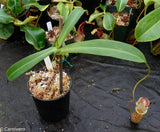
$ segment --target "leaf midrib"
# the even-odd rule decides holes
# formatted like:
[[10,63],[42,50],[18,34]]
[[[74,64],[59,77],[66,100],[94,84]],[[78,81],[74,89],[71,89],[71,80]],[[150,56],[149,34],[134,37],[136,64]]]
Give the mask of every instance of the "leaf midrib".
[[121,9],[122,3],[122,1],[120,1],[120,5],[118,10]]
[[[103,46],[101,49],[100,47],[82,47],[81,49],[85,49],[85,48],[95,48],[95,49],[100,49],[100,50],[108,49],[108,50],[116,51],[117,52],[117,51],[121,53],[125,53],[131,55],[131,56],[135,56],[136,58],[139,58],[140,60],[142,60],[143,62],[146,63],[143,61],[143,59],[133,54],[131,54],[130,52],[127,52],[123,50],[116,50],[115,48],[104,48]],[[59,49],[61,53],[63,50],[67,49],[68,50],[69,48],[68,49],[67,48],[64,48],[64,49]],[[78,49],[79,47],[75,47],[74,48],[72,47],[72,48],[74,50],[74,49]],[[62,51],[61,50],[62,50]],[[69,53],[69,52],[68,53]]]
[[[65,35],[67,34],[68,36],[67,32],[70,27],[70,24],[71,26],[74,21],[74,19],[72,19],[69,24],[65,29],[65,31],[63,31],[64,36]],[[60,38],[64,38],[63,37],[59,37],[60,39],[58,39],[58,45],[59,43],[58,48],[60,46],[63,41],[61,40],[64,40]],[[81,13],[80,9],[79,11],[76,15],[77,16],[79,16],[80,12]],[[61,31],[61,34],[59,35],[63,36],[61,35],[62,33]],[[62,42],[61,43],[61,41],[62,41]],[[74,16],[75,16],[75,15],[74,15]]]
[[137,38],[140,38],[145,35],[145,34],[151,30],[153,29],[151,28],[153,28],[157,25],[158,25],[159,22],[160,24],[160,20],[151,27],[144,33],[139,37]]
[[11,78],[13,74],[20,70],[25,66],[32,62],[32,61],[35,62],[33,61],[39,58],[41,58],[41,56],[45,56],[44,55],[49,53],[47,52],[52,52],[57,49],[54,49],[56,48],[52,49],[49,51],[42,54],[28,62],[23,65],[19,68],[13,72],[12,73],[11,75],[10,73],[10,78]]
[[[110,19],[111,17],[109,13],[108,12],[107,16],[108,14],[107,19],[109,19],[108,23],[109,27],[106,28],[106,29],[111,30],[114,29],[112,27],[112,23],[111,20],[113,19]],[[111,29],[109,28],[110,27],[111,27]],[[108,16],[109,16],[109,17],[108,18]]]
[[[32,35],[32,33],[28,31],[26,27],[24,25],[24,27],[28,33],[29,35],[30,33],[35,42],[38,48],[39,48],[38,43],[36,40],[37,39],[33,36],[35,35]],[[32,44],[34,44],[33,42]]]

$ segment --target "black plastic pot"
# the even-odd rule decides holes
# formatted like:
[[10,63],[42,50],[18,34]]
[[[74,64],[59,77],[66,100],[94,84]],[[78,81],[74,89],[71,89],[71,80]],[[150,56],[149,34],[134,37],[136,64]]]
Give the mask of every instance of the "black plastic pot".
[[[127,33],[133,29],[134,28],[134,24],[133,21],[134,23],[133,16],[134,18],[133,14],[132,10],[133,12],[132,8],[126,8],[126,9],[121,12],[124,13],[128,13],[129,15],[129,25],[127,26],[116,25],[114,29],[114,40],[123,41],[125,41],[125,39],[127,35]],[[113,8],[107,8],[107,11],[111,13],[117,12],[116,6],[111,7]]]
[[100,4],[100,0],[79,0],[82,2],[82,6],[83,8],[88,10],[90,15],[91,14],[94,12],[95,8],[99,6]]
[[70,92],[71,84],[70,87],[68,91],[62,96],[58,98],[49,100],[44,100],[33,96],[31,92],[30,91],[29,89],[29,91],[31,94],[33,99],[35,103],[40,116],[43,120],[50,122],[56,122],[61,120],[65,118],[69,112],[69,106]]
[[[121,12],[129,12],[130,10],[130,22],[129,27],[130,29],[128,30],[131,30],[135,28],[136,24],[136,20],[139,14],[137,14],[137,12],[138,0],[136,2],[136,6],[133,7],[126,5],[125,9]],[[107,12],[108,10],[114,12],[112,11],[117,12],[117,10],[116,5],[107,5]],[[107,1],[109,0],[105,0]]]

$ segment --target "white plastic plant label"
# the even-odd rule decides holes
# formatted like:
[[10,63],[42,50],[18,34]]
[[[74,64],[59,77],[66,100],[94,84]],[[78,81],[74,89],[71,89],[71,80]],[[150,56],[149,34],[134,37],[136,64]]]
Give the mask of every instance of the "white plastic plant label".
[[51,61],[49,56],[47,56],[44,60],[45,64],[47,68],[47,70],[48,70],[52,69],[53,71],[53,69]]
[[53,30],[51,21],[47,22],[47,25],[48,31]]
[[4,5],[2,4],[0,4],[0,8],[3,8]]
[[[53,70],[52,64],[49,56],[47,56],[44,60],[46,66],[48,70],[52,69]],[[46,23],[47,25],[48,31],[52,30],[52,23],[50,21]]]

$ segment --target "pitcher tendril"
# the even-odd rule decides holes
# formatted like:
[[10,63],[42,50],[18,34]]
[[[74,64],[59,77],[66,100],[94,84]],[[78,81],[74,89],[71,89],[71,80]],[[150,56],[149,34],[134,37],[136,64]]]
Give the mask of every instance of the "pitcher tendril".
[[135,91],[138,85],[143,81],[150,75],[151,71],[150,67],[147,62],[145,63],[148,69],[148,74],[136,83],[134,87],[132,92],[133,98],[132,100],[128,101],[128,105],[130,114],[132,115],[131,106],[130,108],[130,103],[134,102],[135,100]]

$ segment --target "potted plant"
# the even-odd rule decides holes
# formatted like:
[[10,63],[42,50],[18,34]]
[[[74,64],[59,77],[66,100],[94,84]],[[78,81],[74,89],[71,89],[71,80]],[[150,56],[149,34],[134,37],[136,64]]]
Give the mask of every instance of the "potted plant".
[[[6,40],[15,32],[16,32],[15,27],[18,27],[18,30],[20,27],[20,31],[25,32],[25,37],[28,43],[33,45],[35,49],[39,50],[43,48],[44,48],[45,44],[44,37],[45,39],[45,31],[41,28],[38,25],[39,18],[41,17],[41,13],[49,6],[47,5],[41,5],[35,0],[8,0],[6,1],[0,1],[0,3],[4,4],[5,5],[2,10],[2,7],[0,10],[1,17],[0,18],[0,38]],[[33,16],[31,14],[30,8],[32,7],[36,8],[41,12],[39,15]]]
[[[146,1],[141,2],[141,6],[142,4],[140,11],[139,16],[138,16],[136,21],[137,25],[136,25],[135,29],[132,30],[131,34],[128,34],[131,36],[127,38],[130,42],[129,43],[133,45],[134,45],[139,42],[146,42],[157,40],[160,37],[157,37],[158,34],[155,35],[156,39],[152,36],[154,36],[153,34],[157,33],[157,30],[156,32],[154,31],[153,33],[153,27],[152,29],[154,22],[155,24],[156,18],[158,21],[158,17],[156,13],[158,11],[153,11],[159,8],[160,6],[160,2],[156,0],[155,1],[149,0],[144,0]],[[153,9],[151,10],[150,11],[150,6],[153,6]],[[147,32],[146,31],[148,31],[147,36],[143,34]],[[154,15],[155,18],[152,20],[151,20],[153,15]],[[153,14],[151,17],[151,11],[154,12]],[[151,51],[153,47],[152,45],[152,42],[151,43]],[[142,29],[142,30],[139,34],[138,32]],[[147,25],[147,28],[146,26],[143,28],[144,25]],[[159,27],[158,26],[157,24],[155,28]],[[152,50],[155,50],[156,48],[156,47],[155,45],[155,49]],[[142,19],[142,20],[139,19],[143,18]],[[154,51],[153,52],[155,55]],[[156,41],[155,43],[157,43]],[[150,29],[152,30],[149,30]],[[151,39],[152,38],[154,39]]]
[[[59,79],[57,79],[57,81],[59,80],[59,88],[58,86],[59,93],[63,93],[64,89],[64,79],[63,81],[64,74],[62,69],[63,67],[63,57],[64,57],[70,53],[80,53],[97,55],[104,56],[108,56],[135,62],[140,63],[144,63],[148,66],[147,62],[142,52],[138,50],[138,49],[131,45],[126,44],[122,42],[111,40],[98,39],[85,41],[74,43],[67,45],[63,45],[65,39],[79,19],[85,11],[81,8],[75,8],[70,14],[64,25],[60,34],[57,39],[54,43],[55,43],[53,46],[39,52],[33,54],[23,59],[16,63],[8,69],[7,74],[8,80],[12,81],[22,74],[30,69],[41,61],[46,57],[52,54],[53,54],[54,58],[55,58],[54,62],[57,62],[53,70],[59,69],[58,71]],[[44,102],[52,102],[52,101],[56,102],[62,98],[64,94],[65,96],[70,89],[67,89],[69,90],[60,97],[49,100],[45,100],[34,97],[35,98]],[[45,112],[45,108],[43,108],[45,115],[49,116],[53,116],[51,115],[53,109],[49,109],[51,110],[49,112],[48,109]],[[42,88],[42,87],[40,83],[42,79],[36,81],[40,87],[38,88]],[[46,108],[53,108],[50,103]],[[140,81],[135,85],[137,86],[140,82]],[[51,117],[52,120],[56,117]],[[59,107],[62,109],[65,107]],[[51,67],[51,72],[52,70],[52,65]],[[64,115],[63,113],[60,114]],[[57,65],[58,62],[58,67]]]
[[[61,28],[60,28],[62,25],[62,20],[63,20],[61,16],[59,19],[59,25],[54,25],[53,27],[51,21],[47,22],[48,31],[46,31],[46,37],[48,46],[52,46],[52,43],[53,45],[55,40],[56,40],[60,33]],[[65,40],[67,44],[73,41],[73,35],[71,34],[69,34],[66,38]]]
[[[48,16],[52,19],[50,23],[50,27],[46,33],[46,37],[50,44],[48,45],[52,45],[53,43],[59,35],[60,31],[59,25],[64,24],[68,17],[71,12],[74,8],[81,7],[82,5],[81,1],[76,0],[72,1],[72,0],[71,1],[63,0],[55,0],[51,2],[53,3],[49,6],[49,7],[47,11]],[[71,42],[73,42],[73,38],[76,33],[76,28],[73,28],[71,33],[67,36],[66,40],[65,40],[67,44]]]
[[[127,2],[125,9],[126,8],[136,8],[137,6],[138,1],[136,0],[123,0],[123,2]],[[110,7],[112,6],[110,5],[115,6],[117,1],[119,2],[119,0],[107,0],[107,6]]]
[[96,20],[97,25],[101,28],[107,30],[107,34],[112,37],[112,39],[120,41],[124,41],[127,33],[132,27],[132,10],[129,8],[125,9],[125,5],[127,4],[127,1],[121,1],[121,0],[116,2],[116,6],[113,6],[113,8],[107,8],[106,2],[105,4],[100,4],[100,10],[102,10],[102,12],[101,12],[96,9],[95,8],[95,12],[89,17],[89,23],[90,23],[94,20]]
[[53,1],[48,10],[48,14],[51,18],[51,19],[55,20],[59,20],[59,17],[62,16],[63,16],[63,23],[66,23],[64,22],[68,19],[67,18],[71,12],[74,8],[81,7],[82,5],[82,3],[78,0],[69,0],[71,1],[63,0],[53,0]]

